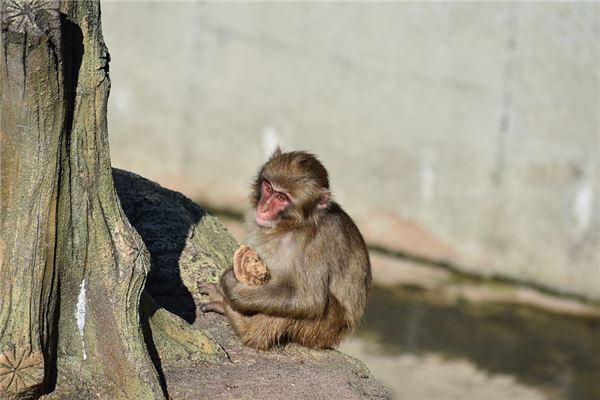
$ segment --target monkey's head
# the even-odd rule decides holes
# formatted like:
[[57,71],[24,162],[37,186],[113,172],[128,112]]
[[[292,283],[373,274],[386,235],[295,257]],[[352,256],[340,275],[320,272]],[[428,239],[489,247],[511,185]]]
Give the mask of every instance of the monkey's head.
[[252,197],[252,201],[255,208],[255,221],[259,226],[270,227],[283,225],[293,227],[317,222],[320,215],[325,212],[330,202],[330,191],[327,171],[314,155],[300,151],[282,153],[279,147],[261,169],[255,182]]

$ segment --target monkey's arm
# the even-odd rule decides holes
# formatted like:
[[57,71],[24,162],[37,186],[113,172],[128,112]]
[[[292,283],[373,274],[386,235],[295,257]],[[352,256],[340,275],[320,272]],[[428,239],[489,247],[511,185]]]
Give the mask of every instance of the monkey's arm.
[[276,316],[306,319],[317,318],[323,315],[327,304],[327,277],[316,276],[310,277],[297,277],[293,278],[289,276],[275,276],[263,286],[246,286],[237,280],[232,270],[228,270],[221,278],[221,286],[225,295],[236,310],[244,314],[261,313]]

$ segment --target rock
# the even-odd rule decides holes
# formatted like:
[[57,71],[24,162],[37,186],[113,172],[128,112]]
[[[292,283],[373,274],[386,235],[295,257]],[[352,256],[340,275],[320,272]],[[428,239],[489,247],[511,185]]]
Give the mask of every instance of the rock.
[[199,299],[196,281],[217,282],[222,272],[231,265],[232,256],[238,245],[218,219],[180,193],[166,189],[153,182],[127,171],[113,169],[114,182],[123,209],[129,221],[141,236],[151,255],[151,268],[147,278],[146,289],[158,305],[192,323],[196,317],[196,306],[194,298]]
[[197,292],[196,281],[216,282],[223,271],[231,266],[234,253],[239,246],[219,220],[184,196],[127,171],[113,169],[113,176],[122,207],[130,222],[140,234],[151,254],[152,262],[145,290],[154,298],[157,305],[180,316],[197,328],[206,332],[226,354],[225,358],[213,360],[170,363],[163,359],[160,366],[170,398],[209,399],[308,399],[392,399],[390,392],[376,380],[362,362],[335,350],[314,350],[291,344],[282,349],[265,352],[244,347],[233,333],[225,317],[213,313],[202,314],[198,306],[207,300]]

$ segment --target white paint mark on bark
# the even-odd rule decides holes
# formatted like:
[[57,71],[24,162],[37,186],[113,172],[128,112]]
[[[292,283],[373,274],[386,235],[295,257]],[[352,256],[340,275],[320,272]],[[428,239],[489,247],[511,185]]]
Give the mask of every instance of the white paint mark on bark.
[[83,356],[83,360],[87,360],[87,356],[85,348],[84,333],[85,322],[86,308],[86,296],[85,279],[83,279],[80,288],[77,305],[76,314],[76,318],[77,324],[82,341]]

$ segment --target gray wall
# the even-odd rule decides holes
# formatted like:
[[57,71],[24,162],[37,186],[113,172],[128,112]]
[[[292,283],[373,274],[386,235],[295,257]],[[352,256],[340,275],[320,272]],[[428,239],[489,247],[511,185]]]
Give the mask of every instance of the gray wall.
[[287,149],[305,149],[317,153],[330,171],[335,198],[354,216],[370,243],[436,260],[449,261],[463,269],[485,275],[498,275],[535,283],[557,291],[600,300],[600,75],[599,4],[590,3],[476,3],[470,4],[310,3],[108,3],[103,4],[104,35],[112,57],[109,126],[113,162],[215,207],[243,209],[247,189],[256,169],[277,142]]

